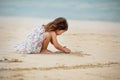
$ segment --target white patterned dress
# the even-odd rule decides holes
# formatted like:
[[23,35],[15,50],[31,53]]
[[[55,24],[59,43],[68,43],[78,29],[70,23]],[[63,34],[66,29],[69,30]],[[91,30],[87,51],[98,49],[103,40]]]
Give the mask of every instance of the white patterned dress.
[[22,43],[17,45],[15,48],[19,53],[39,53],[41,49],[43,40],[44,40],[45,30],[43,26],[36,26],[29,35],[28,35],[26,40]]

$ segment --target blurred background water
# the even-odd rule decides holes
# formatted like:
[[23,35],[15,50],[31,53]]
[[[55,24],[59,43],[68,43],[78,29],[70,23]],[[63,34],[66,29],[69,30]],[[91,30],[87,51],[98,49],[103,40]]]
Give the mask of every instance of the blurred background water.
[[55,18],[61,16],[69,19],[82,20],[92,20],[105,21],[109,21],[120,22],[120,0],[0,0],[0,16],[11,17],[11,16],[16,17],[24,17],[41,18]]

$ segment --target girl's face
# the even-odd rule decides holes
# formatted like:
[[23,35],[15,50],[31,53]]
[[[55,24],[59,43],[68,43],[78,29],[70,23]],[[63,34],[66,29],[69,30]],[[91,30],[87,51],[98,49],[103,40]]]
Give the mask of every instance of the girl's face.
[[59,35],[60,35],[66,31],[67,30],[56,30],[56,34]]

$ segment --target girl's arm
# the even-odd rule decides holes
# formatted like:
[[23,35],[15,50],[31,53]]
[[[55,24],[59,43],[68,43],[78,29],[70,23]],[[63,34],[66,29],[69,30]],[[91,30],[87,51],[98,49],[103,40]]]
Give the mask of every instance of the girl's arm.
[[62,46],[58,43],[57,36],[55,32],[51,32],[52,41],[51,41],[55,48],[64,52],[69,53],[71,51],[69,49]]

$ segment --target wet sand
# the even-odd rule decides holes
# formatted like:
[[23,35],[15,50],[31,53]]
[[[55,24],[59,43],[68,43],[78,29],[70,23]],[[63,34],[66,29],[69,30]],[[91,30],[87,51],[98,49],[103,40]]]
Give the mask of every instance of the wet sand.
[[69,31],[62,35],[58,37],[59,42],[65,46],[69,47],[70,48],[72,52],[70,54],[66,54],[56,50],[50,43],[49,48],[52,52],[53,50],[54,54],[18,54],[13,48],[14,46],[24,40],[26,36],[36,24],[38,25],[44,23],[46,23],[51,20],[49,20],[26,18],[0,18],[0,33],[1,31],[0,38],[0,80],[52,80],[89,80],[120,80],[119,73],[120,75],[120,32],[120,28],[118,28],[120,25],[119,23],[106,22],[92,21],[74,21],[70,20],[69,23]]

